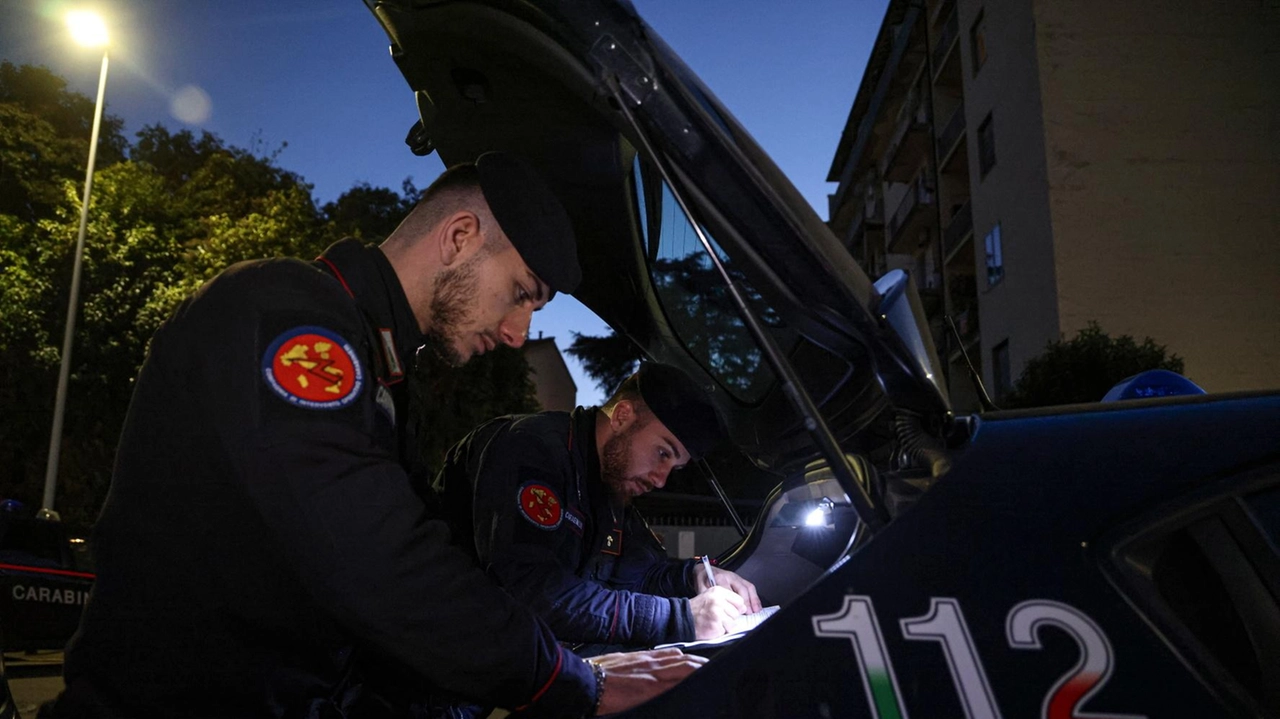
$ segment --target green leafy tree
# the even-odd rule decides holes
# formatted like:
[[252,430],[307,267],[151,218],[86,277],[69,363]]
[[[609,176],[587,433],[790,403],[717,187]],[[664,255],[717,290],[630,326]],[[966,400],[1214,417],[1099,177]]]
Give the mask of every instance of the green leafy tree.
[[[652,262],[651,276],[655,292],[679,341],[728,388],[754,394],[774,376],[762,364],[761,351],[749,333],[723,280],[706,255],[699,251],[675,258],[661,257]],[[631,340],[615,332],[602,337],[574,334],[574,340],[567,351],[584,363],[584,369],[604,392],[611,392],[635,369],[644,354]],[[746,280],[743,274],[730,265],[728,270],[758,318],[774,331],[776,339],[785,344],[790,341],[789,333],[774,311]]]
[[1099,401],[1115,383],[1145,370],[1164,369],[1179,373],[1184,371],[1184,361],[1148,336],[1139,344],[1129,334],[1113,338],[1107,335],[1095,321],[1091,321],[1072,339],[1049,342],[1042,354],[1028,361],[1012,391],[999,402],[1003,408],[1022,408]]
[[[120,429],[149,338],[181,299],[222,268],[244,259],[289,255],[314,256],[323,246],[322,224],[307,186],[297,176],[209,134],[171,133],[158,126],[145,128],[133,149],[111,138],[119,134],[115,120],[104,137],[107,162],[99,162],[86,237],[78,315],[61,452],[58,507],[69,521],[91,522],[105,493]],[[80,193],[89,134],[87,124],[73,121],[93,108],[46,70],[0,66],[0,115],[21,119],[21,124],[0,123],[0,183],[20,194],[20,202],[4,192],[0,207],[0,355],[0,482],[5,494],[36,504],[41,495],[74,249],[81,209]],[[60,132],[84,132],[81,138],[63,138]],[[15,155],[28,164],[9,162]],[[129,160],[117,159],[131,149]]]
[[356,237],[373,242],[380,242],[390,235],[418,201],[421,195],[410,178],[402,183],[402,195],[388,188],[373,187],[366,183],[357,184],[334,201],[324,205],[322,211],[325,218],[330,224],[330,234],[334,240],[349,236]]
[[627,337],[614,332],[604,336],[594,336],[571,332],[573,341],[566,351],[583,363],[583,369],[597,384],[601,391],[607,394],[613,392],[629,375],[635,371],[642,356],[636,345]]
[[448,449],[477,426],[494,417],[539,411],[530,369],[522,350],[500,346],[460,367],[451,367],[439,359],[438,354],[427,349],[420,352],[413,376],[411,410],[416,428],[418,454],[422,465],[432,471],[438,470]]
[[[95,102],[82,95],[66,90],[66,81],[45,68],[4,62],[0,64],[0,215],[11,215],[30,223],[47,216],[62,199],[64,180],[78,178],[82,183],[87,162]],[[123,160],[127,143],[122,133],[122,120],[105,113],[101,125],[96,165],[101,169]]]
[[[299,176],[276,165],[278,151],[265,156],[226,144],[212,133],[172,132],[159,125],[144,127],[131,147],[120,134],[120,121],[108,118],[99,155],[83,261],[80,310],[76,328],[60,463],[57,507],[66,521],[87,525],[95,519],[108,486],[117,441],[149,339],[182,299],[227,266],[243,260],[281,256],[313,258],[333,240],[349,233],[370,239],[391,231],[418,199],[418,190],[407,180],[401,193],[359,184],[319,213],[308,185]],[[0,64],[0,308],[0,493],[38,506],[41,496],[78,222],[92,103],[65,89],[65,82],[42,68],[17,67]],[[536,410],[528,368],[520,351],[497,351],[460,370],[426,366],[415,376],[426,452],[433,456],[491,415]]]

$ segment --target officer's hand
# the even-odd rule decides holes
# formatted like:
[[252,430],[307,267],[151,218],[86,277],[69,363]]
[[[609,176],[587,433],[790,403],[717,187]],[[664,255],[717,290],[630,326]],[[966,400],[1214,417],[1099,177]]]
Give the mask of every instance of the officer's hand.
[[[758,596],[756,589],[752,583],[733,572],[728,570],[714,569],[714,575],[717,586],[728,588],[744,600],[745,604],[744,613],[752,613],[760,611],[763,606]],[[694,567],[697,593],[702,594],[712,587],[708,579],[703,565],[699,563]]]
[[706,659],[700,656],[683,654],[678,648],[607,654],[589,660],[605,668],[606,677],[598,714],[603,715],[624,711],[648,700],[669,689],[705,663]]
[[744,612],[746,605],[743,599],[732,591],[724,587],[716,586],[690,600],[690,605],[694,620],[695,636],[698,640],[710,639],[724,635]]

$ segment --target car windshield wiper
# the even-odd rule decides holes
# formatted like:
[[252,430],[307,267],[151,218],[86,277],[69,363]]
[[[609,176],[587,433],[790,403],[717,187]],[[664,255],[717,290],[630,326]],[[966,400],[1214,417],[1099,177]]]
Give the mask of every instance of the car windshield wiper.
[[689,206],[679,185],[668,168],[664,158],[657,151],[629,108],[627,99],[614,75],[608,74],[605,79],[614,100],[648,156],[663,178],[673,198],[687,217],[699,241],[724,283],[735,307],[778,379],[784,394],[802,418],[806,429],[827,461],[834,475],[850,498],[853,506],[864,526],[873,533],[887,522],[887,514],[883,506],[878,505],[859,481],[851,462],[839,446],[833,434],[812,399],[802,386],[794,369],[785,358],[781,350],[747,303],[739,287],[733,280]]

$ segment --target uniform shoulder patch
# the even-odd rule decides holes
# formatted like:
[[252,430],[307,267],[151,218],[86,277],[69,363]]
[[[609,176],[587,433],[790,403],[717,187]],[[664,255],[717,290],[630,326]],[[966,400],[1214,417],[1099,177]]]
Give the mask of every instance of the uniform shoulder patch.
[[564,513],[562,502],[554,490],[547,485],[539,482],[526,482],[519,487],[517,494],[517,500],[521,514],[530,522],[541,529],[548,530],[558,529],[563,519]]
[[264,380],[274,393],[293,405],[310,409],[339,409],[352,403],[358,396],[364,384],[364,374],[354,347],[338,334],[320,326],[299,326],[282,333],[269,345],[262,359],[262,368]]

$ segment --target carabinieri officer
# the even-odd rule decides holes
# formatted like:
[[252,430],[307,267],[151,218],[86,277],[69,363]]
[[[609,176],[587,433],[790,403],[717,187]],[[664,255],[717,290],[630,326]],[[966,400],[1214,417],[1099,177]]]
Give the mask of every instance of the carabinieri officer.
[[521,345],[532,313],[556,291],[571,291],[580,279],[570,221],[551,191],[527,162],[495,152],[444,173],[381,248],[343,240],[312,263],[281,258],[233,265],[184,302],[153,337],[122,434],[112,485],[94,535],[98,578],[65,662],[66,689],[54,712],[63,717],[342,717],[361,700],[364,665],[397,666],[420,692],[436,692],[548,716],[579,716],[623,709],[662,691],[692,670],[697,659],[640,653],[604,671],[561,649],[551,631],[486,578],[466,555],[447,545],[445,525],[427,518],[402,463],[403,387],[415,350],[430,335],[452,361],[461,362],[498,344]]
[[712,638],[726,633],[742,613],[760,611],[760,601],[752,583],[727,570],[716,571],[714,587],[702,562],[670,559],[630,500],[664,486],[671,472],[708,451],[721,435],[719,416],[705,393],[686,373],[671,365],[647,362],[601,407],[500,418],[481,426],[451,450],[434,486],[455,541],[462,543],[497,581],[546,620],[561,640],[596,645],[585,651]]

